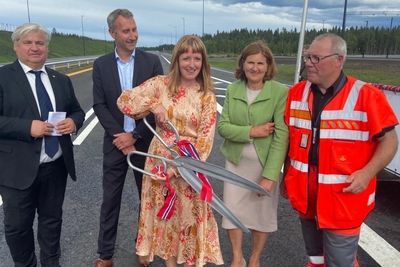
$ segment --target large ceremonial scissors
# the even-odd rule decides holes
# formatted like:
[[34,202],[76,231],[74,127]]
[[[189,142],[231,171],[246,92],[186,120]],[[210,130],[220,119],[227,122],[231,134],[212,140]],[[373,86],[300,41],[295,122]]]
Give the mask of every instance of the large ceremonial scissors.
[[[164,170],[167,170],[166,166],[169,165],[176,167],[182,177],[198,194],[202,188],[202,184],[195,172],[201,173],[207,176],[242,187],[263,195],[268,195],[269,193],[255,182],[248,180],[221,167],[210,163],[184,156],[181,156],[174,148],[180,139],[179,133],[175,126],[168,120],[167,123],[168,127],[172,130],[175,135],[175,139],[173,143],[169,145],[163,140],[147,121],[145,117],[143,120],[146,126],[151,130],[154,135],[168,150],[171,154],[172,160],[161,156],[138,151],[132,151],[127,156],[127,162],[130,167],[151,177],[156,177],[156,174],[144,170],[134,166],[130,160],[131,155],[136,154],[151,158],[158,159],[164,166]],[[250,232],[231,211],[227,208],[222,200],[213,192],[210,206],[220,214],[228,219],[236,226],[246,232]]]

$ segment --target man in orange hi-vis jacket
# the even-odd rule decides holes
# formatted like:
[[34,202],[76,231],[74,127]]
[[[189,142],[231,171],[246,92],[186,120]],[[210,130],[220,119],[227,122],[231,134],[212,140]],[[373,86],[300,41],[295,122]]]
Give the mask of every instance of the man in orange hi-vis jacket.
[[375,204],[376,174],[390,162],[397,150],[398,140],[394,129],[398,121],[384,94],[372,85],[345,75],[342,70],[346,56],[346,42],[340,37],[329,32],[316,37],[303,56],[308,79],[295,84],[289,92],[285,116],[285,121],[289,128],[290,141],[287,166],[285,174],[285,187],[288,198],[294,208],[299,213],[306,250],[309,257],[307,266],[341,266],[345,267],[358,266],[357,251],[361,224],[373,209]]

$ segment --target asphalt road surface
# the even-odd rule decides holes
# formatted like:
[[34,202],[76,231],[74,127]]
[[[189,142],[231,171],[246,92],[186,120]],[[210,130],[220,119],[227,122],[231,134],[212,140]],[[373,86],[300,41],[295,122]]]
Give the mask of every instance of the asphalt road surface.
[[[102,137],[104,132],[91,110],[92,102],[92,93],[91,70],[71,75],[78,99],[87,114],[85,123],[78,136],[75,137],[75,153],[78,182],[73,182],[69,178],[64,205],[63,225],[61,246],[62,250],[61,265],[65,267],[90,267],[96,256],[100,206],[102,199]],[[387,181],[378,183],[376,202],[377,207],[367,220],[362,232],[360,243],[359,258],[361,265],[366,267],[385,266],[400,266],[400,204],[400,181]],[[306,258],[298,220],[296,214],[285,199],[281,198],[279,208],[279,230],[271,234],[262,256],[262,266],[305,266]],[[133,179],[133,173],[129,171],[124,189],[114,261],[114,267],[134,267],[138,265],[135,253],[134,242],[137,226],[138,198]],[[228,84],[234,80],[233,74],[225,71],[212,69],[220,109],[223,102],[223,95]],[[3,210],[0,208],[0,267],[12,267],[13,265],[5,240],[3,222]],[[216,133],[213,152],[207,161],[223,166],[224,160],[218,149],[222,141],[221,137]],[[226,233],[222,228],[219,234],[225,262],[225,266],[229,266],[231,257]],[[246,236],[244,242],[244,251],[247,259],[250,252],[250,237]],[[213,181],[215,191],[222,198],[222,183]],[[168,58],[161,58],[165,71],[168,71]],[[158,259],[150,266],[163,266],[162,262]],[[219,222],[221,217],[216,213],[216,217]]]

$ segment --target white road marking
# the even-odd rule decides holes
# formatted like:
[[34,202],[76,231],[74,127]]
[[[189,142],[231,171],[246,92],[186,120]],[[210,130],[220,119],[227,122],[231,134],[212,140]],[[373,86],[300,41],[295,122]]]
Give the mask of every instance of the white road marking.
[[[228,84],[230,84],[233,83],[222,79],[217,78],[212,76],[211,78],[220,82],[226,83]],[[217,102],[217,110],[221,115],[222,110],[222,106]],[[218,95],[215,97],[226,97],[224,96]]]
[[385,240],[376,233],[369,227],[365,224],[362,224],[359,245],[365,251],[381,266],[384,267],[400,266],[400,252],[398,251]]
[[82,143],[87,137],[91,132],[95,126],[96,126],[99,121],[97,117],[94,117],[94,118],[87,126],[77,137],[73,142],[73,145],[81,145]]
[[[92,120],[86,127],[83,131],[82,130],[78,136],[77,136],[73,142],[73,145],[78,146],[76,145],[81,145],[82,143],[87,137],[91,132],[98,122],[98,118],[95,116]],[[85,121],[87,121],[91,116],[94,112],[93,108],[91,108],[85,115]]]

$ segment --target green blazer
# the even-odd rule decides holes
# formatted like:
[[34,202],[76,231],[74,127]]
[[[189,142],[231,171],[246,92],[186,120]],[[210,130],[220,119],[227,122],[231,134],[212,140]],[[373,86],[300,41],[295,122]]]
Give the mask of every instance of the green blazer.
[[[241,155],[244,145],[253,141],[259,160],[263,167],[262,176],[271,180],[277,181],[286,156],[288,144],[288,129],[284,121],[284,113],[288,90],[286,86],[276,81],[266,81],[262,90],[252,104],[248,105],[247,99],[246,86],[245,81],[237,81],[228,86],[222,112],[217,127],[219,134],[225,139],[221,147],[221,151],[227,160],[236,165],[240,162]],[[275,130],[273,134],[263,138],[250,138],[250,129],[255,126],[266,122],[275,122]]]

